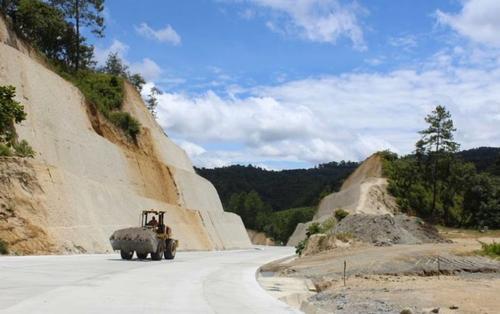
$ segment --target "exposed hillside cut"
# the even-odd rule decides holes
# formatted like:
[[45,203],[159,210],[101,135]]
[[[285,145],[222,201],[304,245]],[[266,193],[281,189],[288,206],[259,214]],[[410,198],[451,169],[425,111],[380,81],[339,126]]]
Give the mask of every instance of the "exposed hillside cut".
[[267,235],[263,232],[259,232],[254,230],[248,229],[247,228],[247,232],[252,244],[257,245],[263,245],[274,246],[276,242],[272,239],[266,236]]
[[[142,128],[136,144],[128,140],[119,130],[104,119],[92,105],[87,103],[78,89],[45,66],[37,57],[8,30],[4,21],[0,18],[0,85],[12,85],[16,87],[17,98],[25,107],[28,117],[17,129],[20,139],[27,139],[37,153],[33,161],[2,161],[0,187],[2,193],[0,201],[21,203],[16,193],[24,189],[12,174],[9,164],[15,163],[19,173],[27,173],[28,183],[34,185],[31,190],[22,195],[31,203],[18,213],[17,224],[34,227],[47,241],[43,243],[33,243],[27,250],[15,245],[17,231],[8,229],[13,225],[13,218],[5,218],[3,207],[0,223],[0,236],[9,243],[14,253],[44,253],[70,251],[77,252],[105,252],[111,249],[108,238],[115,229],[138,225],[141,210],[151,208],[167,210],[166,218],[180,242],[180,248],[201,250],[247,247],[250,242],[239,216],[224,212],[216,190],[208,181],[195,174],[192,165],[185,152],[171,141],[150,115],[140,97],[133,87],[126,85],[123,109],[140,121]],[[29,242],[30,235],[23,235]]]
[[298,225],[289,240],[287,245],[296,245],[302,240],[306,238],[307,227],[313,222],[322,222],[334,215],[336,210],[342,209],[350,214],[331,231],[335,233],[349,233],[363,241],[375,243],[407,243],[438,242],[443,241],[433,226],[429,226],[419,219],[411,218],[403,214],[395,216],[398,212],[398,207],[394,198],[387,191],[387,179],[382,176],[382,156],[374,154],[362,163],[355,171],[343,184],[339,192],[333,193],[323,198],[315,215],[312,222]]

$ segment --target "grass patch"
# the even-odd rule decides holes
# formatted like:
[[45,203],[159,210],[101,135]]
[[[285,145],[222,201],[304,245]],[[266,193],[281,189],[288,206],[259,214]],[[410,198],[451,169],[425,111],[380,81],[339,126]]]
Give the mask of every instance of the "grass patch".
[[135,140],[137,136],[140,132],[140,123],[128,113],[126,112],[112,111],[114,112],[109,112],[107,116],[110,121],[114,124],[120,128],[130,137]]
[[88,70],[83,70],[77,73],[73,73],[58,65],[52,66],[56,72],[64,78],[76,85],[84,95],[86,100],[94,104],[98,109],[109,121],[122,130],[129,137],[135,141],[137,136],[140,132],[140,125],[139,121],[126,112],[121,111],[124,95],[124,79],[119,76]]
[[350,242],[348,241],[354,238],[354,237],[351,233],[347,232],[342,232],[335,235],[335,237],[339,240],[345,243]]
[[485,237],[500,238],[500,229],[492,229],[485,231],[480,231],[476,229],[465,229],[453,228],[437,225],[436,227],[441,235],[451,239],[456,238],[458,239],[463,238],[478,238]]
[[2,143],[0,143],[0,156],[7,157],[9,157],[13,155],[13,153],[11,149],[6,145]]
[[[315,234],[326,234],[330,232],[335,226],[337,221],[335,217],[330,217],[321,223],[315,222],[308,226],[307,230],[306,231],[306,239],[300,241],[296,247],[296,253],[300,256],[307,245],[310,236],[311,236]],[[341,241],[346,242],[348,241],[341,240]]]
[[338,222],[339,220],[339,222],[350,214],[346,211],[340,208],[336,210],[334,215]]
[[120,110],[123,101],[124,93],[123,85],[124,83],[122,78],[116,76],[103,73],[97,73],[88,71],[86,72],[82,72],[74,76],[74,82],[79,88],[85,96],[87,100],[95,104],[103,113],[115,110]]
[[481,249],[480,253],[483,255],[484,255],[496,258],[500,258],[500,243],[495,242],[491,243],[487,244],[489,243],[480,242],[481,244]]

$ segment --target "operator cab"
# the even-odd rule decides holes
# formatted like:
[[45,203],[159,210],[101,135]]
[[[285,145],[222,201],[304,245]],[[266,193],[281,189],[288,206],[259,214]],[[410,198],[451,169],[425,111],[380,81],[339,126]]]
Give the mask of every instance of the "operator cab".
[[155,230],[156,232],[161,234],[165,233],[169,234],[170,228],[166,227],[164,223],[164,217],[165,211],[148,210],[144,210],[142,213],[141,220],[141,227]]

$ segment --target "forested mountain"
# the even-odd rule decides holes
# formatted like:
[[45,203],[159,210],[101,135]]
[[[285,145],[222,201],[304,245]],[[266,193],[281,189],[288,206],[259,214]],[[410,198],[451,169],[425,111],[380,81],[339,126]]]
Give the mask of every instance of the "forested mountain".
[[[268,204],[274,211],[303,206],[316,206],[321,194],[324,194],[338,190],[343,180],[358,167],[358,162],[342,161],[321,164],[313,168],[275,171],[263,169],[252,165],[243,166],[237,165],[211,169],[207,168],[196,168],[197,172],[215,185],[223,203],[227,207],[231,195],[243,192],[256,191],[264,203]],[[474,163],[478,172],[488,172],[493,173],[500,165],[495,166],[495,162],[500,162],[500,147],[480,147],[458,152],[457,154],[463,161]]]
[[309,206],[315,206],[319,200],[320,194],[328,193],[337,190],[340,186],[343,180],[358,167],[358,162],[346,162],[343,161],[321,164],[316,167],[308,169],[301,169],[274,171],[264,169],[250,165],[246,166],[236,165],[225,167],[211,169],[203,168],[197,168],[196,171],[202,176],[206,178],[214,184],[226,209],[231,196],[238,193],[254,191],[258,193],[264,203],[269,205],[273,211],[277,211],[296,207]]
[[456,154],[460,157],[466,162],[471,162],[475,165],[477,172],[491,172],[495,171],[495,163],[500,161],[500,147],[481,147],[473,149],[464,150]]

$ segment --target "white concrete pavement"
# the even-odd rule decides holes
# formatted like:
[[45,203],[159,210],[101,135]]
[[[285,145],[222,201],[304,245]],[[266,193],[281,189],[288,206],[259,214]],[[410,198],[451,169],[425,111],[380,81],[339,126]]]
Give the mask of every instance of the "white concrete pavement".
[[255,278],[255,270],[264,263],[293,254],[293,247],[257,247],[249,250],[202,252],[178,252],[176,258],[171,261],[134,260],[130,261],[121,260],[119,254],[107,254],[91,255],[0,257],[0,313],[232,313],[297,313],[296,311],[274,298],[261,288]]

